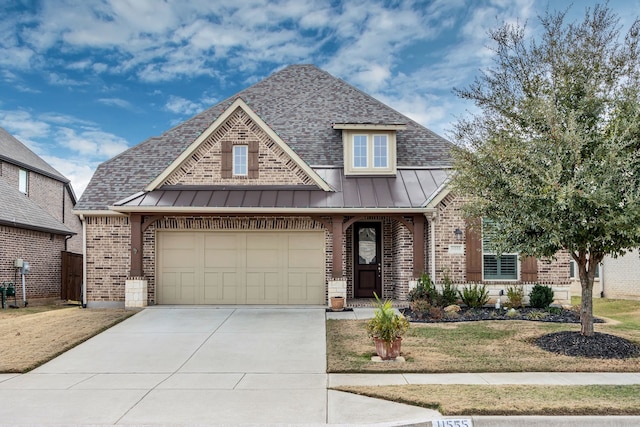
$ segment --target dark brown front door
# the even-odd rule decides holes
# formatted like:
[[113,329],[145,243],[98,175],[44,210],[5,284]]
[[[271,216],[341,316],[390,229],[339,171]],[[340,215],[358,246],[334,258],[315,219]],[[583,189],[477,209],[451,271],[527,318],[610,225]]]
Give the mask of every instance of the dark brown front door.
[[380,223],[355,223],[354,228],[354,293],[356,298],[373,298],[375,293],[382,299],[382,274],[381,230]]

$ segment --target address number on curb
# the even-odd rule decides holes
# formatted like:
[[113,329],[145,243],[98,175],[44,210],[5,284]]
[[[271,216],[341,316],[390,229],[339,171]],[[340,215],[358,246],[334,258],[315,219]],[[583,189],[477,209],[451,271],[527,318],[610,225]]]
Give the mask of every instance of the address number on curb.
[[433,421],[433,427],[472,427],[472,419],[441,419]]

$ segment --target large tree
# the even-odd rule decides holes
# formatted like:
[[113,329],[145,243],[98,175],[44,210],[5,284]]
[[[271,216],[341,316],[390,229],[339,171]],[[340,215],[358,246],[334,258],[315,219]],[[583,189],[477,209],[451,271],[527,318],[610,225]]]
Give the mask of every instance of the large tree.
[[458,120],[453,128],[455,173],[453,189],[468,198],[466,215],[490,219],[497,229],[492,235],[496,248],[501,251],[552,259],[560,250],[567,250],[576,263],[582,288],[581,333],[586,336],[593,336],[592,294],[595,271],[605,255],[618,256],[640,245],[640,23],[637,18],[624,35],[618,19],[605,5],[586,10],[583,20],[566,23],[566,12],[547,11],[540,19],[542,34],[530,37],[525,24],[505,24],[489,32],[495,63],[480,74],[468,88],[455,90],[460,97],[473,101],[478,111]]

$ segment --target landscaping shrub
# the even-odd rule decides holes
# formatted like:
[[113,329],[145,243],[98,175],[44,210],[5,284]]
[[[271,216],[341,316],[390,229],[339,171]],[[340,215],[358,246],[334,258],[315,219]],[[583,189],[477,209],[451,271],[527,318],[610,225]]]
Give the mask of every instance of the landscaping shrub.
[[517,309],[524,306],[524,298],[525,294],[523,286],[519,285],[514,285],[507,288],[507,292],[508,301],[504,305],[508,308],[513,308]]
[[418,299],[411,302],[411,309],[414,315],[420,319],[424,318],[429,312],[432,307],[428,301],[424,299]]
[[562,314],[562,308],[558,307],[548,307],[547,311],[551,314],[555,315],[559,315]]
[[530,300],[530,305],[534,308],[547,309],[554,300],[554,296],[553,291],[549,286],[536,284],[533,288],[529,296]]
[[434,320],[441,320],[444,316],[444,310],[440,307],[431,307],[429,310],[429,317]]
[[442,291],[439,297],[439,306],[444,307],[451,305],[456,303],[458,299],[458,295],[456,287],[452,283],[450,278],[446,273],[443,278]]
[[542,311],[532,311],[528,313],[527,314],[527,319],[530,320],[539,320],[537,321],[544,319],[547,315],[549,313]]
[[486,289],[485,285],[472,284],[464,287],[459,293],[460,298],[464,304],[471,308],[481,308],[488,302],[489,298],[489,293]]
[[417,286],[409,292],[408,297],[411,302],[418,300],[423,300],[427,301],[431,305],[436,305],[438,298],[438,292],[429,275],[424,272],[421,277],[418,281]]

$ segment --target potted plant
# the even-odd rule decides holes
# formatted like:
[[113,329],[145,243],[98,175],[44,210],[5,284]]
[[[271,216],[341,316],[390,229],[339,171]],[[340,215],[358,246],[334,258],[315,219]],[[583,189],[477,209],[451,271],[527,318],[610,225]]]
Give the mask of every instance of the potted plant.
[[344,309],[344,305],[345,301],[344,297],[340,296],[335,296],[330,298],[331,305],[332,311],[343,311]]
[[370,337],[372,337],[376,347],[376,351],[379,357],[384,360],[392,360],[400,355],[402,336],[409,328],[409,323],[404,316],[395,312],[391,300],[381,301],[378,296],[374,293],[376,300],[376,309],[373,317],[367,324],[367,331]]

